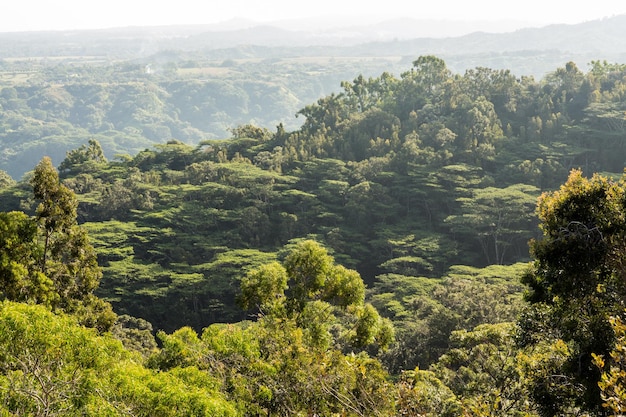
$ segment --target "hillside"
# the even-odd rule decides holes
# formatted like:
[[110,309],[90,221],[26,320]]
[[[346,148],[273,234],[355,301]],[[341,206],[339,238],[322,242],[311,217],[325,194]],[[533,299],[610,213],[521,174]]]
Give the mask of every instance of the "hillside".
[[[421,55],[397,75],[384,71],[373,76],[354,73],[334,91],[299,107],[296,128],[264,112],[286,93],[269,78],[242,82],[258,94],[254,95],[227,80],[195,77],[171,80],[207,67],[144,63],[92,66],[67,62],[21,73],[15,60],[0,93],[4,141],[14,146],[4,153],[6,163],[28,146],[56,154],[58,172],[47,157],[32,165],[24,158],[13,169],[36,170],[18,181],[0,174],[0,345],[0,412],[29,414],[42,407],[91,415],[151,414],[236,415],[412,415],[573,415],[619,407],[623,399],[605,400],[622,382],[610,380],[623,350],[624,207],[625,65],[596,60],[584,71],[570,60],[540,78],[518,77],[509,70],[480,67],[456,73],[437,55]],[[231,107],[273,118],[274,128],[244,122],[229,130],[227,139],[212,138],[208,128]],[[256,61],[233,61],[209,68],[232,74],[241,66],[261,71]],[[328,64],[348,71],[350,60],[330,60]],[[285,60],[261,62],[283,72]],[[129,149],[128,153],[110,158],[110,151]]]
[[[311,237],[326,244],[343,265],[357,269],[369,285],[387,274],[441,278],[456,264],[479,268],[494,264],[508,265],[529,260],[527,241],[538,235],[533,209],[538,194],[562,184],[571,169],[581,168],[588,174],[596,171],[619,174],[623,168],[623,114],[621,97],[623,66],[598,62],[587,74],[570,62],[541,81],[518,79],[506,70],[475,69],[462,75],[453,73],[439,57],[423,56],[398,78],[387,73],[375,78],[358,77],[342,86],[343,93],[330,95],[299,110],[302,127],[291,131],[280,125],[275,131],[247,124],[232,131],[231,140],[203,140],[195,146],[172,140],[110,162],[90,161],[91,155],[100,155],[101,144],[93,139],[69,153],[59,167],[66,184],[79,195],[79,215],[96,241],[105,273],[100,293],[122,311],[150,320],[157,328],[174,329],[189,323],[199,329],[211,322],[243,318],[233,302],[242,268],[274,259],[276,250],[293,240]],[[5,209],[20,209],[19,192],[7,190],[3,198]],[[144,96],[158,100],[149,90]]]

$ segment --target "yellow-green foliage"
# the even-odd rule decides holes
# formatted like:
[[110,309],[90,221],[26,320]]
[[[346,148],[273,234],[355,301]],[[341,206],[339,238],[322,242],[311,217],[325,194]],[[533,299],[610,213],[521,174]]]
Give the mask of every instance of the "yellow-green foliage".
[[107,335],[100,336],[93,330],[79,326],[73,317],[53,314],[44,307],[10,302],[0,302],[0,411],[15,416],[42,415],[125,416],[129,414],[137,416],[236,416],[235,410],[219,392],[219,382],[196,368],[174,368],[166,372],[157,372],[143,367],[139,357],[124,350],[120,342]]
[[617,416],[623,415],[626,411],[626,325],[620,317],[612,317],[610,321],[616,336],[616,342],[608,357],[604,357],[601,355],[593,355],[593,360],[596,366],[598,366],[602,372],[601,379],[599,383],[604,407],[611,411],[612,415]]

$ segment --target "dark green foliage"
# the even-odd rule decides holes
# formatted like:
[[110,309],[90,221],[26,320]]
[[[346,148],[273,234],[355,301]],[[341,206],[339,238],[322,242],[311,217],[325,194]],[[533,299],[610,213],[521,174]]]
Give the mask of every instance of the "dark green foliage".
[[531,288],[527,298],[531,305],[529,311],[520,319],[521,335],[520,342],[525,345],[537,343],[538,337],[543,340],[562,340],[570,344],[569,356],[561,368],[564,384],[572,389],[551,391],[550,386],[538,382],[536,396],[544,415],[556,415],[569,406],[601,412],[602,406],[598,384],[600,371],[592,362],[592,354],[608,356],[616,341],[610,322],[610,316],[623,316],[623,302],[626,291],[623,284],[624,274],[624,235],[626,228],[624,224],[624,181],[614,182],[598,175],[586,180],[580,171],[573,171],[568,180],[558,191],[543,196],[538,205],[538,215],[542,222],[543,238],[531,243],[532,254],[536,259],[531,270],[523,276],[523,282]]
[[[540,81],[525,77],[518,79],[509,72],[478,68],[461,75],[452,73],[441,58],[426,56],[416,59],[412,68],[397,78],[386,72],[377,77],[361,76],[341,85],[343,92],[326,97],[302,109],[303,127],[290,133],[280,124],[275,132],[249,124],[231,128],[232,138],[225,140],[204,139],[196,146],[170,138],[133,156],[106,163],[100,150],[107,151],[107,142],[98,136],[68,154],[64,163],[64,184],[78,194],[78,221],[88,223],[106,276],[99,292],[124,312],[143,317],[157,326],[171,331],[185,324],[199,329],[214,321],[241,319],[233,300],[242,270],[262,264],[290,240],[311,237],[327,245],[339,263],[357,270],[370,285],[380,273],[437,278],[446,275],[451,265],[464,264],[480,267],[493,263],[509,264],[528,259],[527,240],[537,236],[531,207],[538,192],[558,185],[572,165],[618,172],[620,125],[607,122],[618,109],[621,67],[598,64],[586,75],[570,63]],[[176,89],[175,101],[182,106],[189,87],[198,99],[207,91],[226,91],[220,87],[189,80],[158,87],[149,83],[114,86],[73,85],[44,92],[41,97],[57,97],[61,107],[90,101],[81,96],[90,93],[95,104],[115,92],[113,108],[128,127],[124,137],[133,138],[132,124],[148,115],[133,107],[132,96],[153,112],[168,107],[166,90]],[[18,209],[22,191],[19,185],[2,189],[2,202],[7,211]],[[7,89],[5,97],[21,97],[20,88]],[[230,251],[239,259],[231,263],[226,260]],[[598,139],[587,139],[591,131]]]
[[[129,378],[114,374],[115,386],[127,388],[146,377],[145,396],[119,396],[141,410],[158,403],[163,388],[184,386],[195,400],[177,391],[176,397],[204,409],[201,385],[215,383],[206,372],[221,379],[222,393],[235,401],[238,412],[260,415],[306,413],[391,414],[396,393],[399,412],[432,415],[512,415],[537,412],[528,399],[533,398],[544,416],[600,409],[599,370],[591,361],[592,354],[609,355],[614,339],[608,316],[621,314],[623,299],[623,184],[575,172],[560,192],[542,197],[539,206],[540,232],[533,211],[537,195],[562,183],[571,167],[615,173],[623,170],[623,66],[596,62],[586,74],[570,62],[539,81],[481,67],[455,75],[439,57],[423,56],[397,78],[388,73],[341,83],[343,90],[302,108],[303,126],[290,132],[280,123],[275,131],[249,124],[229,128],[231,139],[217,140],[198,132],[227,124],[219,113],[224,105],[250,115],[269,86],[252,86],[255,96],[229,82],[185,80],[50,84],[41,88],[17,86],[0,90],[0,136],[27,147],[25,137],[62,138],[71,147],[60,166],[63,182],[47,158],[19,183],[0,174],[0,293],[5,299],[42,304],[77,316],[82,324],[111,332],[165,373],[158,374],[128,363]],[[134,153],[109,161],[103,155],[123,140]],[[381,362],[401,381],[397,392],[390,389]],[[531,308],[522,310],[522,274]],[[115,327],[109,306],[94,293],[111,303],[120,316]],[[532,239],[533,266],[528,270],[528,240]],[[365,349],[382,362],[363,354],[343,355]],[[162,349],[156,347],[151,333],[158,332]],[[516,335],[508,323],[520,324]],[[57,122],[69,118],[75,126]]]
[[146,357],[154,353],[158,347],[154,336],[152,324],[145,320],[127,315],[119,315],[111,330],[112,335],[117,339],[121,341],[125,348],[131,351],[139,352]]
[[396,342],[381,358],[394,373],[418,367],[425,369],[450,348],[450,337],[452,332],[458,330],[470,330],[481,324],[514,321],[522,308],[522,299],[523,287],[519,282],[519,277],[524,271],[527,265],[522,263],[509,266],[492,266],[481,269],[464,266],[452,266],[444,277],[437,279],[387,274],[379,276],[369,292],[369,299],[382,315],[391,319],[396,328]]
[[83,145],[78,148],[68,152],[66,157],[59,166],[59,171],[64,172],[79,171],[83,173],[87,173],[90,171],[94,171],[103,166],[107,161],[102,148],[99,142],[93,139],[88,141],[88,146]]
[[8,299],[23,302],[33,302],[49,305],[56,301],[52,281],[40,271],[36,256],[40,251],[36,240],[37,232],[37,224],[23,212],[1,212],[0,217],[0,269],[1,291],[2,299]]
[[[207,122],[223,103],[249,111],[252,100],[227,83],[190,81],[91,86],[74,84],[38,90],[24,103],[22,87],[3,90],[3,100],[23,117],[70,118],[100,132],[88,143],[68,152],[62,164],[63,184],[52,171],[50,161],[37,167],[30,180],[41,205],[32,213],[39,218],[40,233],[33,235],[26,217],[10,212],[3,216],[3,293],[54,304],[79,313],[83,307],[59,300],[95,300],[92,295],[99,278],[94,252],[87,249],[87,234],[75,224],[77,219],[88,228],[104,275],[98,294],[111,302],[118,312],[148,320],[156,329],[172,332],[186,325],[198,330],[218,321],[236,322],[249,317],[234,302],[242,281],[242,298],[252,313],[293,319],[305,344],[320,347],[369,345],[380,314],[396,323],[397,342],[381,357],[394,373],[435,363],[450,347],[453,331],[472,331],[478,325],[516,320],[523,288],[514,281],[528,259],[527,240],[537,236],[532,208],[538,194],[561,183],[572,166],[611,172],[622,171],[621,79],[625,68],[597,63],[587,75],[570,62],[539,81],[481,67],[461,75],[452,73],[439,57],[423,56],[398,78],[388,73],[341,83],[342,90],[301,109],[302,128],[289,132],[280,124],[275,132],[248,123],[231,129],[231,139],[216,140],[200,135],[198,145],[189,145],[187,127]],[[610,217],[612,206],[594,207],[592,219],[578,214],[608,191],[600,186],[555,215],[572,219],[552,226],[557,231],[548,243],[533,243],[533,255],[541,259],[573,258],[572,262],[542,265],[525,277],[531,288],[529,300],[548,309],[525,314],[523,325],[535,330],[543,312],[568,325],[549,334],[584,341],[573,347],[587,361],[591,352],[607,354],[609,329],[602,318],[615,300],[600,295],[588,300],[587,294],[620,294],[613,269],[603,269],[620,249],[592,239],[596,231],[604,237],[620,226],[620,217]],[[104,156],[113,138],[132,141],[142,137],[162,143],[109,163]],[[0,190],[5,211],[20,209],[25,184],[6,180]],[[120,337],[144,353],[153,348],[145,335],[150,330],[121,326]],[[581,327],[563,295],[584,297],[590,324]],[[29,123],[24,134],[69,135],[61,129],[44,132]],[[48,291],[43,275],[64,290],[62,297]],[[29,251],[38,252],[32,261],[15,264],[14,259]],[[190,112],[167,113],[173,102]],[[370,286],[366,303],[359,275]],[[329,252],[322,251],[306,239],[320,241]],[[221,98],[214,103],[207,99],[209,90]],[[522,335],[531,341],[537,336],[530,330]],[[595,218],[605,218],[605,225],[592,225]],[[588,240],[575,240],[587,229]],[[570,281],[557,279],[566,272]],[[27,288],[21,282],[40,283]]]

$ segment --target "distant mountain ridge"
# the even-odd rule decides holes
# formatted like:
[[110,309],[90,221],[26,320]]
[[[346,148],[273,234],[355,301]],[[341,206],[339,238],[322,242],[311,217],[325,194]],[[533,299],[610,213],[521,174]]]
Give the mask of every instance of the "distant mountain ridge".
[[570,51],[574,53],[593,53],[605,59],[618,59],[626,56],[626,14],[573,25],[560,24],[541,27],[519,29],[520,22],[495,22],[490,27],[501,31],[488,33],[477,29],[485,26],[485,22],[462,22],[402,19],[369,24],[326,27],[311,21],[300,30],[294,30],[294,23],[284,22],[260,25],[246,20],[235,20],[214,25],[135,27],[82,31],[22,32],[0,33],[0,58],[37,56],[88,55],[103,55],[123,58],[144,56],[164,50],[178,49],[186,51],[234,48],[243,45],[292,48],[319,46],[341,49],[327,49],[328,54],[354,55],[366,52],[370,55],[415,55],[415,50],[436,54],[441,53],[448,55],[531,50],[547,50]]

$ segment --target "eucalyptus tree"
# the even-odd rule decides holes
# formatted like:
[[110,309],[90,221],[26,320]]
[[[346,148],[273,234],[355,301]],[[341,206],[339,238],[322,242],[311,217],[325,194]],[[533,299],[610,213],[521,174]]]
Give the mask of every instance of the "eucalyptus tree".
[[0,234],[3,238],[0,246],[1,294],[4,299],[39,303],[56,310],[78,315],[83,324],[103,330],[108,330],[116,318],[109,304],[97,298],[94,294],[102,275],[94,248],[89,241],[86,230],[77,223],[77,211],[78,202],[74,193],[61,183],[57,172],[52,165],[50,158],[45,157],[35,168],[31,181],[35,200],[38,204],[32,218],[21,212],[0,213]]

